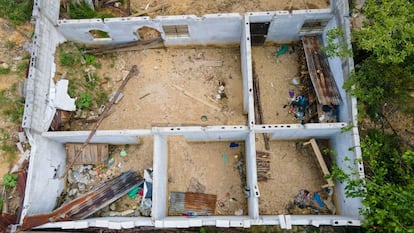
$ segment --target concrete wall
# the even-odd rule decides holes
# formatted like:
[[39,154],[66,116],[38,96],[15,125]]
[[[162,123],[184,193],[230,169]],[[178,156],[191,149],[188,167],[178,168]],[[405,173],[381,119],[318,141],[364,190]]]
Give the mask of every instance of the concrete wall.
[[167,192],[168,178],[167,172],[168,168],[168,144],[166,135],[162,135],[156,134],[154,137],[154,146],[153,169],[153,194],[152,199],[153,203],[152,208],[152,220],[155,221],[163,218],[167,216],[168,196]]
[[240,140],[244,140],[247,136],[249,131],[248,127],[244,126],[234,126],[228,125],[226,126],[214,126],[200,127],[196,126],[192,127],[174,127],[158,128],[156,127],[152,128],[153,133],[163,135],[180,135],[184,136],[186,140],[191,141],[221,141]]
[[[98,130],[92,138],[90,143],[97,143],[120,144],[139,144],[139,137],[142,136],[151,135],[151,130]],[[53,131],[51,132],[46,132],[42,133],[42,136],[51,140],[61,143],[81,143],[85,142],[91,131]]]
[[[34,32],[28,77],[26,81],[26,91],[25,108],[22,123],[22,128],[29,128],[32,130],[40,132],[47,131],[53,118],[55,111],[53,104],[50,99],[50,89],[53,83],[52,78],[54,74],[54,55],[57,45],[65,40],[58,32],[55,28],[53,22],[57,20],[56,12],[45,10],[49,8],[53,9],[59,9],[59,1],[47,1],[51,4],[47,6],[46,1],[35,1],[35,6],[33,10],[35,25],[35,32]],[[41,9],[38,7],[44,7]]]
[[307,20],[330,20],[333,16],[330,9],[316,9],[314,10],[295,10],[290,13],[287,11],[280,11],[258,12],[254,12],[248,13],[250,22],[254,23],[263,22],[270,22],[268,34],[265,42],[272,42],[281,44],[284,43],[288,43],[300,40],[300,30],[303,24]]
[[[58,29],[64,36],[68,40],[89,45],[99,45],[116,44],[135,41],[140,39],[137,33],[138,29],[145,26],[156,29],[161,33],[161,37],[165,40],[164,44],[168,46],[181,45],[189,45],[232,44],[236,45],[240,43],[241,27],[241,16],[235,12],[230,14],[209,14],[199,17],[192,15],[164,16],[159,16],[153,19],[145,17],[109,18],[104,20],[100,19],[64,20],[58,20]],[[163,25],[188,25],[189,36],[177,37],[172,37],[166,36]],[[94,39],[89,32],[91,30],[101,30],[109,33],[110,39]]]
[[297,124],[285,124],[263,125],[255,125],[253,128],[254,132],[259,133],[270,133],[271,135],[270,139],[275,140],[290,140],[299,139],[320,138],[326,138],[331,137],[342,131],[342,128],[346,127],[348,123],[310,123],[305,125]]
[[[340,168],[344,170],[348,174],[354,174],[353,177],[356,178],[363,178],[364,174],[363,165],[358,155],[360,151],[359,145],[355,145],[353,136],[351,131],[347,131],[349,132],[339,133],[332,137],[330,142],[333,149],[336,153],[335,161]],[[345,191],[346,183],[342,183],[336,182],[336,190],[338,202],[338,208],[341,215],[358,219],[360,218],[358,211],[359,208],[362,208],[361,200],[358,198],[350,198],[346,197]]]
[[[283,228],[290,229],[292,225],[360,225],[358,210],[361,206],[361,200],[345,197],[345,184],[337,183],[338,207],[340,215],[332,216],[311,216],[285,215],[259,216],[259,205],[260,191],[257,184],[255,133],[270,133],[272,140],[320,138],[329,139],[333,150],[337,152],[336,163],[347,171],[357,170],[356,176],[364,177],[362,163],[350,163],[344,158],[348,157],[353,161],[359,161],[361,153],[357,126],[342,134],[341,129],[352,123],[356,126],[356,99],[348,97],[340,87],[353,67],[352,59],[328,59],[345,104],[340,109],[340,122],[327,124],[285,124],[255,125],[254,112],[250,31],[250,22],[270,22],[266,43],[285,43],[299,40],[301,27],[306,20],[325,20],[329,22],[323,33],[326,37],[326,30],[337,25],[344,28],[349,39],[349,21],[346,17],[347,1],[331,1],[332,9],[287,11],[280,11],[249,13],[242,16],[238,14],[214,14],[197,17],[192,15],[149,17],[73,20],[58,20],[58,1],[49,0],[45,1],[35,0],[34,17],[36,21],[34,44],[27,83],[27,94],[23,124],[29,136],[32,149],[23,215],[50,212],[63,188],[63,182],[60,178],[65,166],[64,142],[84,142],[90,131],[62,132],[46,132],[49,126],[54,113],[49,94],[53,88],[54,54],[57,45],[67,40],[93,45],[122,43],[141,39],[137,35],[137,29],[145,26],[159,31],[167,46],[190,45],[217,45],[240,44],[243,84],[243,109],[248,115],[248,125],[234,125],[199,127],[162,127],[149,130],[103,130],[97,132],[92,141],[113,144],[125,144],[138,143],[139,136],[154,136],[154,157],[153,161],[154,177],[154,187],[152,218],[135,217],[131,218],[116,217],[110,218],[93,218],[85,220],[44,224],[42,228],[80,229],[91,227],[101,227],[113,229],[130,228],[141,226],[170,227],[182,228],[206,226],[229,227],[249,227],[253,225],[279,225]],[[248,199],[248,216],[212,216],[191,218],[167,216],[167,201],[168,135],[183,135],[187,141],[220,141],[245,140],[247,185],[250,189],[250,195]],[[166,35],[163,25],[188,25],[189,35],[175,38]],[[92,28],[108,32],[111,39],[93,39],[89,32]]]
[[27,184],[25,192],[25,199],[24,199],[22,216],[35,214],[48,213],[54,209],[57,199],[60,195],[64,187],[64,179],[61,178],[65,171],[66,159],[66,153],[63,144],[49,140],[38,135],[34,135],[30,142],[32,146],[27,180]]

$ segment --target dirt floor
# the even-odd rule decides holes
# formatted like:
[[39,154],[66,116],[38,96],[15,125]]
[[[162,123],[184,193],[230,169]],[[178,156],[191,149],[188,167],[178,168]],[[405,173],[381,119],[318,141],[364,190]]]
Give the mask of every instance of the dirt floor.
[[[229,147],[230,142],[186,142],[183,137],[176,136],[168,138],[168,192],[176,191],[181,192],[192,191],[196,190],[203,193],[217,195],[217,203],[215,215],[234,215],[239,209],[243,210],[243,215],[247,214],[247,200],[242,190],[242,181],[236,166],[237,160],[234,155],[240,155],[240,151],[244,155],[244,142],[237,142],[240,147],[232,148]],[[190,185],[192,179],[200,183],[198,190]]]
[[210,13],[228,13],[237,12],[242,13],[256,11],[283,10],[310,9],[314,9],[329,8],[329,0],[277,0],[279,1],[265,0],[252,1],[244,0],[220,0],[214,1],[202,0],[204,1],[196,0],[135,0],[131,2],[131,12],[134,13],[140,12],[162,4],[169,5],[156,12],[152,12],[148,14],[149,16],[164,15],[171,15],[192,14],[200,16]]
[[[149,128],[153,126],[208,125],[246,125],[246,119],[242,107],[242,83],[239,48],[234,48],[159,49],[134,52],[119,53],[116,60],[108,59],[99,59],[103,68],[96,70],[99,77],[109,77],[110,81],[101,85],[105,88],[116,90],[121,83],[122,78],[126,76],[129,70],[133,65],[137,65],[140,73],[129,81],[123,92],[124,98],[113,108],[113,112],[103,122],[100,129],[130,129]],[[225,86],[224,92],[227,98],[215,99],[221,84]],[[91,125],[79,126],[82,129]],[[207,119],[201,118],[206,115]]]
[[[270,169],[270,173],[271,179],[265,182],[259,182],[260,197],[259,202],[259,210],[260,214],[267,215],[288,214],[285,208],[293,199],[298,193],[299,189],[305,189],[314,192],[319,191],[325,183],[323,176],[316,159],[315,155],[309,152],[308,150],[301,148],[301,141],[270,141]],[[262,135],[258,134],[256,136],[257,140],[256,149],[259,151],[265,151]],[[305,208],[302,213],[299,212],[295,214],[309,214]]]
[[256,74],[259,81],[261,98],[261,103],[263,111],[263,120],[264,124],[298,123],[300,121],[295,118],[293,114],[288,112],[289,108],[284,108],[285,105],[290,103],[289,90],[294,90],[297,95],[299,93],[300,87],[296,85],[293,85],[293,80],[297,74],[299,67],[297,55],[294,51],[292,45],[289,45],[289,51],[278,58],[275,56],[280,47],[281,46],[252,46],[252,58]]

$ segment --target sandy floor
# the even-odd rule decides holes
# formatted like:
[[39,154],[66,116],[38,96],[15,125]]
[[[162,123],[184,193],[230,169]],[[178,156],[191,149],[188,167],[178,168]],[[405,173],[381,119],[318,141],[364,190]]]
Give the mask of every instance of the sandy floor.
[[[217,142],[199,143],[187,142],[181,137],[176,136],[168,138],[168,148],[169,152],[168,161],[168,192],[174,191],[185,192],[188,190],[191,178],[195,178],[201,184],[205,187],[205,193],[217,195],[218,205],[216,209],[215,215],[234,215],[236,210],[243,209],[243,214],[247,215],[247,206],[246,199],[242,191],[242,185],[240,175],[235,167],[236,161],[234,155],[239,154],[240,150],[244,155],[244,144],[239,142],[240,146],[236,148],[229,148],[229,142]],[[220,207],[221,202],[224,206]]]
[[[116,59],[113,69],[101,69],[97,71],[100,77],[109,76],[112,81],[105,85],[110,85],[115,89],[121,84],[120,80],[125,77],[132,65],[138,65],[140,74],[129,81],[123,93],[125,97],[114,107],[114,113],[107,117],[103,122],[100,129],[125,129],[150,128],[154,126],[183,125],[217,125],[246,124],[246,117],[243,112],[242,106],[242,81],[241,74],[239,48],[197,48],[195,49],[161,49],[122,53]],[[220,82],[225,82],[225,93],[227,97],[220,100],[215,99]],[[110,67],[111,60],[102,61],[102,67]],[[200,120],[203,115],[207,116],[207,121]]]
[[280,46],[252,46],[252,58],[257,76],[260,84],[261,102],[263,113],[263,120],[265,124],[295,123],[299,122],[293,115],[288,113],[288,108],[283,108],[283,106],[289,103],[289,90],[294,90],[297,94],[300,87],[292,85],[292,80],[298,72],[297,54],[289,52],[281,55],[277,60],[275,56]]
[[[314,155],[306,150],[297,149],[300,142],[292,141],[270,141],[271,175],[272,180],[265,182],[259,182],[259,188],[261,195],[259,201],[259,210],[260,214],[271,215],[287,213],[284,210],[289,201],[292,201],[300,189],[306,189],[312,192],[320,190],[321,185],[325,184],[323,177]],[[258,139],[257,150],[265,151],[261,134],[255,137]]]

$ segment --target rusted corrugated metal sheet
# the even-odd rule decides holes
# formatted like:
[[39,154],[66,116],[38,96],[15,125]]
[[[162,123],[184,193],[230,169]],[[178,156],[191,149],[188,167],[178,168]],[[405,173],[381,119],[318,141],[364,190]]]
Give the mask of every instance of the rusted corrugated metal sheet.
[[28,216],[23,219],[22,230],[24,230],[50,222],[65,221],[84,219],[101,209],[109,205],[116,200],[128,193],[129,191],[138,186],[145,180],[134,171],[128,171],[115,178],[100,185],[84,195],[60,207],[49,214],[44,214]]
[[302,38],[303,46],[305,53],[309,72],[319,103],[323,105],[340,105],[342,102],[339,91],[329,66],[329,64],[325,54],[320,50],[320,37],[316,36],[306,36]]
[[190,212],[194,213],[196,215],[214,215],[217,198],[217,196],[215,195],[199,193],[183,192],[171,192],[170,197],[169,215],[183,215]]
[[10,224],[15,224],[17,220],[17,219],[16,215],[6,214],[7,213],[2,213],[0,216],[0,232],[7,232],[7,229]]

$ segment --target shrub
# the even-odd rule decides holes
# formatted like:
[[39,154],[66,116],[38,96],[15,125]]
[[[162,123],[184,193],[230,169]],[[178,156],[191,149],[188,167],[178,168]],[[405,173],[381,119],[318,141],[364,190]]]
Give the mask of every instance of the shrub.
[[3,176],[3,182],[2,184],[7,188],[12,188],[17,186],[17,181],[18,175],[16,174],[10,174],[8,173]]
[[75,102],[75,104],[78,108],[82,109],[86,109],[90,107],[92,103],[92,96],[88,93],[81,93],[79,97]]
[[17,25],[29,20],[30,20],[32,13],[33,5],[33,1],[31,0],[0,0],[0,15],[10,20],[13,24]]

